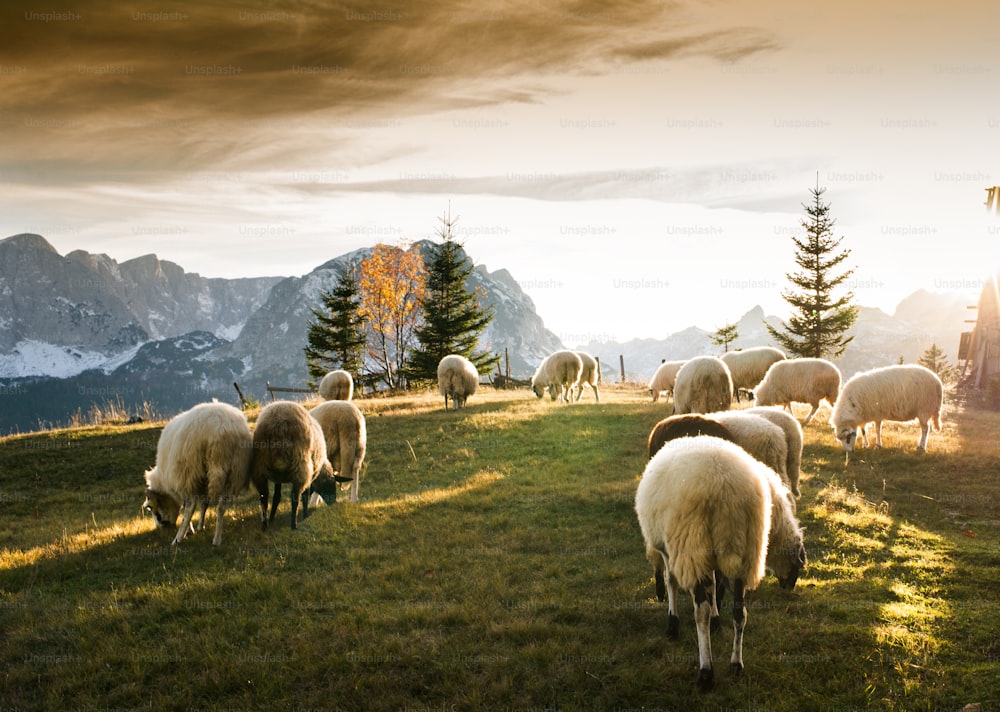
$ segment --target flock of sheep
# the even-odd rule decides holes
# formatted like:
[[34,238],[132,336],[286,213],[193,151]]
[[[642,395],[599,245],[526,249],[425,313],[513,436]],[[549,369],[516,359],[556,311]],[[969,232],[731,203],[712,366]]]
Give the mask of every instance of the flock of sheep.
[[[678,623],[676,601],[678,586],[692,593],[699,650],[698,688],[706,691],[713,683],[710,631],[718,622],[718,607],[726,589],[732,590],[734,639],[730,668],[735,675],[743,671],[742,644],[746,613],[743,593],[756,588],[768,567],[774,571],[782,588],[792,589],[807,559],[802,533],[795,516],[803,440],[802,427],[789,412],[792,403],[807,403],[812,407],[803,425],[810,423],[823,399],[834,407],[829,420],[848,460],[860,433],[867,447],[866,424],[875,423],[876,445],[881,448],[881,422],[918,420],[921,430],[917,451],[925,452],[930,423],[939,430],[944,387],[936,374],[920,365],[894,365],[856,374],[841,385],[841,375],[834,363],[818,358],[787,359],[779,349],[764,347],[726,353],[723,357],[701,356],[682,362],[663,362],[649,383],[654,402],[662,391],[673,391],[675,414],[656,423],[648,438],[649,459],[636,491],[635,506],[648,557],[653,566],[658,599],[668,598],[668,636],[677,637]],[[755,405],[747,410],[729,411],[732,398],[742,390],[753,390]]]
[[[668,636],[678,636],[677,590],[689,590],[694,602],[700,663],[698,686],[707,690],[713,683],[710,631],[719,624],[719,606],[727,589],[732,591],[734,638],[730,670],[741,674],[746,591],[755,590],[769,567],[784,589],[792,590],[808,558],[796,514],[804,431],[824,399],[833,407],[830,421],[848,459],[859,434],[867,447],[866,424],[875,423],[876,445],[881,446],[881,422],[919,420],[921,431],[917,450],[925,452],[930,423],[939,430],[943,393],[941,379],[923,366],[895,365],[857,374],[841,385],[841,375],[834,363],[818,358],[787,359],[779,349],[764,347],[662,363],[648,384],[654,403],[665,390],[673,394],[674,414],[657,422],[647,440],[649,459],[636,489],[635,508],[659,598],[668,602]],[[191,531],[194,509],[201,504],[200,530],[210,503],[218,507],[214,545],[220,545],[225,504],[252,483],[259,494],[263,529],[274,520],[284,482],[291,485],[291,527],[296,528],[299,501],[308,515],[309,492],[322,481],[350,484],[350,501],[358,502],[358,482],[366,448],[365,418],[352,402],[353,382],[347,371],[333,371],[321,380],[318,391],[325,400],[311,410],[290,401],[273,402],[260,411],[253,433],[242,411],[218,402],[200,404],[170,420],[161,433],[154,467],[146,473],[146,503],[159,527],[175,526],[178,514],[184,513],[173,543],[177,544]],[[563,349],[545,357],[530,381],[534,395],[564,402],[578,401],[586,384],[600,402],[598,363],[588,354]],[[437,374],[446,409],[463,407],[479,385],[479,373],[469,359],[453,354],[441,359]],[[753,391],[755,405],[731,412],[732,399],[742,391]],[[791,403],[808,403],[812,408],[801,426],[791,411]],[[274,484],[269,511],[269,482]]]

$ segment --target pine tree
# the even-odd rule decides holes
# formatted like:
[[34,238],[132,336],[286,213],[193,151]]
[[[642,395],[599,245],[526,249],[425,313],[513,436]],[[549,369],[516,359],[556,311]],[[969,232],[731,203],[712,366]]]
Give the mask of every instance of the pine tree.
[[305,353],[309,375],[318,381],[329,371],[340,368],[349,371],[357,381],[362,364],[365,342],[364,319],[360,310],[358,286],[353,267],[348,266],[339,277],[332,290],[321,292],[321,309],[310,308],[316,320],[308,322],[307,343]]
[[937,374],[941,379],[943,383],[948,384],[957,380],[958,376],[958,369],[948,362],[944,352],[933,343],[930,347],[924,351],[918,363]]
[[729,344],[734,342],[739,336],[737,324],[727,324],[717,330],[711,338],[712,344],[724,347],[724,351],[728,351]]
[[429,249],[426,259],[427,275],[425,298],[422,303],[423,321],[416,334],[420,344],[410,357],[410,377],[419,380],[436,380],[438,362],[447,354],[457,354],[469,358],[481,373],[490,371],[500,358],[488,352],[475,352],[480,336],[492,320],[495,312],[492,305],[483,308],[478,293],[467,288],[467,281],[473,270],[473,264],[453,235],[453,230],[458,218],[452,220],[450,213],[440,218],[441,225],[437,232],[443,241]]
[[801,271],[785,275],[796,289],[784,290],[781,297],[795,309],[793,316],[779,329],[766,325],[771,336],[790,354],[801,357],[834,358],[839,357],[853,338],[844,336],[853,325],[858,315],[858,307],[851,304],[854,296],[850,291],[835,299],[832,292],[852,275],[853,268],[837,274],[832,273],[851,254],[849,249],[837,251],[842,239],[833,237],[834,220],[829,217],[829,205],[820,201],[825,190],[818,186],[810,191],[813,197],[812,205],[802,204],[809,218],[801,223],[806,232],[806,238],[792,237],[796,250],[795,261]]

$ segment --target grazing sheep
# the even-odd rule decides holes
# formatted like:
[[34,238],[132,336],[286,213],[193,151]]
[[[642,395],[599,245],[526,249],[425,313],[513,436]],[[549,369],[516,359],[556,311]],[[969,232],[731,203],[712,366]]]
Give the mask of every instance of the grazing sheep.
[[467,398],[476,392],[479,380],[479,374],[474,364],[465,357],[455,354],[451,354],[443,357],[439,363],[437,372],[439,392],[444,395],[446,411],[448,407],[448,400],[450,395],[455,410],[465,406]]
[[353,394],[353,379],[350,373],[345,370],[335,370],[326,374],[320,382],[318,388],[319,395],[326,400],[333,400],[348,401],[352,400]]
[[[339,482],[351,482],[349,501],[358,502],[359,483],[360,473],[366,452],[366,421],[358,407],[352,403],[341,401],[329,401],[320,404],[310,411],[311,417],[318,422],[322,430],[326,444],[327,457],[335,473],[335,480]],[[335,484],[332,493],[336,496]]]
[[653,402],[657,402],[662,391],[672,395],[674,390],[677,373],[684,364],[683,360],[676,361],[665,361],[660,364],[649,383],[649,387]]
[[801,402],[810,404],[811,410],[802,425],[808,425],[816,414],[821,401],[825,399],[832,408],[838,397],[841,384],[841,375],[838,367],[828,360],[817,358],[798,358],[776,362],[768,369],[763,378],[754,390],[756,406],[784,406],[790,410],[792,402]]
[[736,442],[734,435],[728,428],[717,420],[698,414],[672,415],[658,422],[652,429],[648,437],[648,452],[650,460],[659,451],[666,442],[682,437],[691,437],[699,435],[706,435],[720,438],[732,442]]
[[799,483],[801,476],[801,465],[803,445],[803,430],[794,415],[774,407],[753,407],[740,412],[755,414],[764,418],[781,428],[785,435],[787,450],[787,457],[785,470],[791,491],[796,497],[800,497]]
[[587,353],[578,351],[577,354],[581,359],[582,367],[581,373],[577,385],[577,392],[574,400],[579,401],[582,395],[583,389],[585,384],[589,385],[594,392],[596,401],[600,403],[600,395],[598,389],[598,385],[600,381],[600,374],[597,361],[594,357]]
[[[700,663],[698,685],[703,691],[712,687],[714,677],[710,636],[711,621],[716,613],[716,575],[724,576],[733,590],[733,618],[734,636],[730,670],[737,675],[743,672],[742,641],[746,617],[744,592],[755,589],[765,574],[772,517],[790,518],[775,529],[774,556],[787,566],[788,577],[779,579],[783,587],[793,586],[798,575],[797,562],[805,560],[800,531],[787,506],[773,506],[772,490],[782,487],[768,468],[734,444],[713,436],[694,436],[670,441],[648,462],[636,491],[635,508],[645,543],[647,557],[655,567],[663,565],[668,573],[668,636],[678,635],[677,587],[690,591],[694,600]],[[788,541],[778,541],[777,536],[788,536]]]
[[[274,520],[280,498],[281,484],[287,482],[291,484],[291,529],[297,529],[297,513],[301,496],[320,475],[333,476],[332,467],[326,456],[327,446],[321,426],[302,405],[288,401],[277,401],[267,405],[260,413],[253,434],[253,456],[251,468],[251,480],[259,495],[262,518],[262,529],[266,530],[269,522]],[[269,518],[267,513],[268,501],[268,481],[274,482],[274,491]],[[308,515],[308,498],[303,503],[303,519]]]
[[706,416],[721,422],[733,435],[733,440],[752,456],[776,472],[791,490],[791,484],[788,480],[787,470],[788,450],[786,435],[782,427],[757,414],[751,414],[744,411],[730,411],[709,414]]
[[678,370],[674,388],[674,410],[675,414],[696,413],[706,413],[728,410],[732,401],[733,387],[729,369],[721,359],[710,356],[699,356],[689,360]]
[[549,390],[552,400],[560,400],[564,402],[570,402],[572,391],[578,383],[583,369],[583,364],[579,355],[575,351],[561,350],[551,354],[544,359],[537,369],[531,380],[531,386],[533,391],[538,398],[542,398],[545,390]]
[[921,365],[905,364],[878,368],[852,376],[843,386],[830,419],[837,438],[845,451],[845,465],[854,449],[858,428],[869,422],[876,422],[876,447],[881,447],[881,426],[883,420],[900,421],[918,420],[921,430],[917,452],[925,452],[931,421],[937,431],[941,430],[941,411],[943,399],[943,384],[936,374]]
[[216,503],[216,528],[213,545],[221,545],[225,503],[247,487],[252,454],[252,440],[248,424],[242,411],[230,405],[213,401],[197,405],[171,419],[163,429],[158,442],[155,467],[145,473],[146,486],[144,507],[152,510],[157,527],[175,526],[178,513],[183,509],[183,518],[172,544],[177,545],[193,528],[190,523],[197,503],[202,504],[199,531],[203,528],[209,503]]
[[770,346],[761,346],[735,351],[730,351],[723,354],[721,358],[729,368],[733,383],[734,393],[738,396],[739,389],[751,389],[759,383],[771,365],[775,363],[786,359],[786,355],[778,349]]

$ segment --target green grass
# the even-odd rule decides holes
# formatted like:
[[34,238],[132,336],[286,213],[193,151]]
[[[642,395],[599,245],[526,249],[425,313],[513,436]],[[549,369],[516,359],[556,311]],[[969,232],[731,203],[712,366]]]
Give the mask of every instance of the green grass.
[[916,425],[888,425],[883,450],[859,450],[847,468],[823,414],[807,428],[800,510],[810,562],[794,593],[781,592],[771,576],[750,597],[744,652],[747,674],[736,680],[727,673],[732,634],[728,625],[713,637],[717,687],[707,695],[695,692],[697,649],[689,597],[682,598],[680,641],[665,638],[666,608],[657,602],[632,503],[650,427],[670,410],[638,389],[606,387],[601,405],[539,402],[527,392],[480,392],[461,413],[443,412],[439,396],[430,394],[358,401],[368,420],[369,448],[359,504],[339,503],[317,509],[292,533],[286,499],[271,530],[260,533],[256,501],[249,492],[227,514],[223,545],[211,547],[212,514],[205,531],[171,548],[172,531],[158,531],[140,511],[143,471],[153,463],[160,425],[100,426],[5,438],[0,447],[0,707],[27,710],[114,708],[396,710],[556,709],[956,710],[976,701],[986,710],[1000,707],[996,682],[1000,643],[1000,518],[997,508],[1000,415],[977,411],[948,413],[944,432],[931,434],[928,455],[915,454]]

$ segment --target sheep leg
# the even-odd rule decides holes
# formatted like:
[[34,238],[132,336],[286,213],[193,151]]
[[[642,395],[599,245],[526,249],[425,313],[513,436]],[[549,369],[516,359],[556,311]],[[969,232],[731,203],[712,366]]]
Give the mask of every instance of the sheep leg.
[[918,452],[922,453],[926,452],[926,446],[929,434],[930,424],[928,420],[921,420],[920,422],[921,434],[918,443]]
[[199,523],[196,530],[200,532],[204,528],[209,502],[207,497],[203,497],[201,500],[201,506]]
[[[676,640],[679,636],[679,617],[677,613],[678,584],[674,576],[670,573],[668,568],[665,568],[666,575],[666,590],[668,605],[668,611],[667,634],[668,638]],[[658,591],[659,589],[659,583],[662,582],[664,571],[658,571],[660,581],[658,581]],[[663,555],[664,566],[666,567],[667,563],[667,557]]]
[[744,668],[742,654],[743,633],[746,621],[746,612],[743,580],[737,577],[732,581],[734,599],[732,604],[734,633],[733,650],[731,660],[731,673],[737,676],[742,675]]
[[186,499],[183,503],[183,516],[181,524],[171,545],[176,545],[180,543],[182,539],[186,536],[190,529],[193,533],[191,522],[197,502],[193,499]]
[[274,492],[268,521],[273,523],[281,496],[281,484],[278,482],[274,482]]
[[292,510],[291,517],[291,530],[297,530],[297,520],[298,506],[301,499],[302,501],[303,511],[303,519],[308,516],[308,499],[302,500],[302,496],[305,487],[296,486],[293,483],[291,495],[291,506]]
[[713,602],[713,613],[711,621],[711,631],[714,632],[721,630],[721,623],[719,609],[723,602],[726,589],[727,580],[720,571],[716,571],[715,598]]
[[255,479],[254,482],[254,486],[258,492],[258,496],[261,509],[261,515],[262,531],[266,531],[268,524],[267,514],[268,496],[268,489],[267,480],[260,482]]
[[875,448],[881,448],[882,446],[881,432],[882,426],[882,420],[876,420],[876,443]]
[[697,684],[700,691],[705,692],[711,689],[714,683],[714,675],[712,663],[711,642],[710,630],[715,586],[714,572],[698,582],[693,589],[692,594],[695,610],[695,621],[696,625],[699,651],[699,672]]
[[592,389],[594,393],[596,401],[600,403],[600,398],[599,391],[597,385],[593,384],[591,384]]
[[811,403],[811,409],[809,413],[805,419],[802,424],[804,426],[809,424],[817,412],[819,407],[819,402],[815,403]]
[[227,497],[224,495],[219,498],[216,508],[216,515],[217,519],[215,535],[213,539],[213,546],[220,546],[222,539],[222,533],[224,513]]

